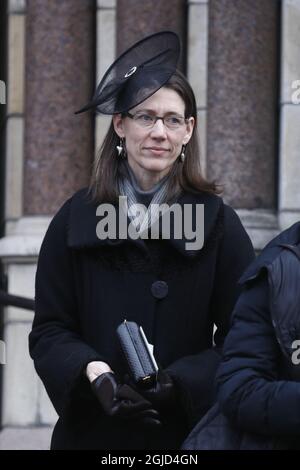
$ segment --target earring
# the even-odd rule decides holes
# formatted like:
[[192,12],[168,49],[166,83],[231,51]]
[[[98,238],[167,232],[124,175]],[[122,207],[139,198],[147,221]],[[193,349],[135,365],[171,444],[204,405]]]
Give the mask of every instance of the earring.
[[125,145],[124,145],[125,143],[123,138],[120,138],[120,143],[116,147],[118,153],[118,157],[125,158],[126,158],[126,154]]
[[181,162],[184,163],[185,159],[185,153],[186,145],[183,145],[182,148],[180,156]]

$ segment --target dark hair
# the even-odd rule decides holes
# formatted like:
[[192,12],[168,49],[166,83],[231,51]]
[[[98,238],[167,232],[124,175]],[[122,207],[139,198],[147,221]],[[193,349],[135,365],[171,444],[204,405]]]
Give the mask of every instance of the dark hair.
[[[170,175],[167,196],[167,200],[171,201],[179,194],[181,189],[194,193],[198,193],[202,191],[214,194],[220,193],[220,190],[215,182],[208,182],[201,173],[199,141],[197,127],[197,111],[194,93],[191,87],[185,77],[180,71],[176,71],[164,86],[177,92],[183,100],[185,104],[185,118],[194,117],[195,123],[193,133],[186,147],[185,153],[186,157],[183,164],[179,158],[174,162]],[[98,152],[94,165],[90,185],[90,190],[94,199],[98,202],[116,202],[119,196],[117,182],[120,159],[117,154],[116,147],[119,143],[119,138],[114,129],[112,120],[102,145]]]

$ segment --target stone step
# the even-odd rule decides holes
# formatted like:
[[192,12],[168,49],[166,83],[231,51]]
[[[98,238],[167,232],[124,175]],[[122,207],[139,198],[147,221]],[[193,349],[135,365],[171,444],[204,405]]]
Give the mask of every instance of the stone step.
[[51,427],[46,426],[42,427],[22,428],[13,427],[9,427],[3,428],[0,434],[0,450],[48,450],[50,446],[51,435],[53,428]]

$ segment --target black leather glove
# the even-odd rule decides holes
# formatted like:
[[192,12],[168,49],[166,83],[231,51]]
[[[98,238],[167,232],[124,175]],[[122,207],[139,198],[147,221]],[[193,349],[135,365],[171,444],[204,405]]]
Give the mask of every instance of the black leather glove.
[[109,372],[102,374],[94,380],[91,384],[92,389],[103,409],[105,413],[109,416],[124,419],[137,420],[143,422],[143,424],[153,426],[162,424],[160,422],[159,414],[153,407],[151,403],[136,391],[131,388],[128,384],[121,384],[117,382],[115,374]]
[[172,379],[169,374],[165,371],[159,370],[157,375],[157,379],[155,384],[150,388],[145,389],[141,390],[142,395],[153,404],[154,407],[158,409],[164,408],[165,409],[174,407],[176,404],[176,390],[175,385]]

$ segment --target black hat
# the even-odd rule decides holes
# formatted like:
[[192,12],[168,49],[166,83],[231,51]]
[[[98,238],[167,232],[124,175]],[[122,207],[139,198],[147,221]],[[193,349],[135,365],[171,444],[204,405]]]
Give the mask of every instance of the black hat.
[[77,114],[94,108],[98,112],[104,114],[115,114],[125,112],[142,102],[153,94],[165,84],[175,72],[180,53],[180,44],[178,36],[174,32],[168,31],[163,31],[149,36],[136,43],[121,55],[108,69],[97,88],[92,100],[74,114]]

